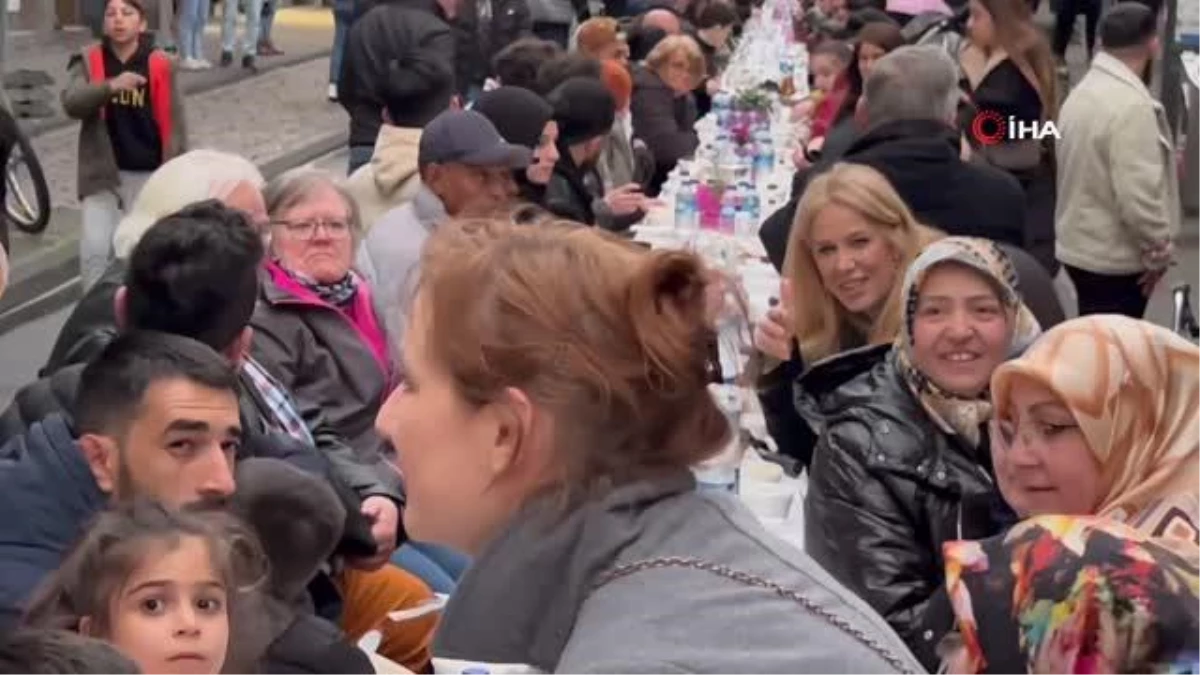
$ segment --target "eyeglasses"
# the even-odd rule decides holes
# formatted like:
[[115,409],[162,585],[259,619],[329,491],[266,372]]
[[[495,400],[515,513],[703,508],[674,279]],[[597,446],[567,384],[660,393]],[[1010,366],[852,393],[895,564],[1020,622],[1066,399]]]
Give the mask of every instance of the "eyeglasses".
[[324,229],[331,238],[339,239],[350,236],[350,225],[347,221],[329,220],[313,220],[296,222],[279,220],[281,221],[272,221],[272,225],[281,227],[292,237],[303,240],[312,239],[320,228]]
[[1040,451],[1063,435],[1081,432],[1078,424],[1073,421],[1052,422],[1031,417],[1020,420],[1004,420],[994,418],[988,423],[993,447],[1008,452],[1018,444],[1030,450]]

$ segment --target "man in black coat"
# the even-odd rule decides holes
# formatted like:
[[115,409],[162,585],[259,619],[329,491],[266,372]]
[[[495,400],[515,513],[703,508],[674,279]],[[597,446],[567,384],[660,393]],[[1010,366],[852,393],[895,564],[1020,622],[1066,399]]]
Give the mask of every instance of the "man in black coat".
[[1017,180],[1001,170],[966,162],[960,156],[960,137],[954,125],[959,94],[957,68],[950,58],[938,48],[921,46],[899,48],[875,63],[859,104],[867,129],[841,157],[824,158],[796,182],[793,199],[764,222],[759,235],[773,264],[781,270],[796,209],[808,181],[840,161],[867,165],[883,173],[919,220],[950,235],[979,237],[1024,247],[1024,194]]
[[557,142],[560,155],[547,188],[544,207],[558,217],[589,225],[596,225],[598,221],[594,203],[604,198],[594,173],[615,119],[615,99],[599,79],[576,77],[567,80],[550,93],[548,100],[553,107],[559,133]]
[[458,15],[461,0],[376,0],[375,5],[354,23],[347,38],[341,74],[338,83],[338,100],[350,116],[350,173],[370,160],[383,119],[386,101],[411,100],[406,118],[390,120],[397,126],[421,128],[449,106],[456,92],[456,34],[451,25]]
[[532,36],[532,19],[527,0],[461,0],[462,4],[452,25],[456,39],[456,83],[458,91],[465,99],[473,101],[481,91],[486,78],[490,76],[493,60],[504,48],[522,38]]

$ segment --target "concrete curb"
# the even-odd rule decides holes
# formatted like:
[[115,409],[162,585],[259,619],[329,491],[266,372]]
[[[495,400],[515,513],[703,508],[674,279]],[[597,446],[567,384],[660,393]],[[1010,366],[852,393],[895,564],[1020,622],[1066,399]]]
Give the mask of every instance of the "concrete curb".
[[[0,336],[19,326],[51,313],[78,300],[80,296],[78,237],[68,237],[28,256],[12,269],[12,277],[3,299],[0,299]],[[349,132],[341,131],[318,138],[302,146],[260,163],[259,167],[268,181],[291,168],[309,163],[346,146]],[[54,218],[79,219],[78,208],[61,208],[55,210]]]
[[[227,67],[214,66],[213,72],[219,75],[190,85],[185,82],[182,86],[182,93],[184,97],[199,95],[280,69],[294,66],[331,56],[331,49],[320,52],[272,57],[267,60],[261,60],[254,74],[249,73],[238,64]],[[52,118],[37,120],[20,120],[20,127],[30,139],[76,124],[78,121],[65,117],[59,110],[59,114]]]

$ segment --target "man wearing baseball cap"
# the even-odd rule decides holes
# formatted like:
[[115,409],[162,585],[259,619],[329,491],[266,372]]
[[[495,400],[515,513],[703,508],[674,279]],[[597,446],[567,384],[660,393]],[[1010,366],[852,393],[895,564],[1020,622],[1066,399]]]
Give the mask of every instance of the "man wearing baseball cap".
[[418,161],[421,184],[413,200],[387,213],[371,228],[358,253],[357,268],[373,285],[376,310],[385,323],[394,349],[403,335],[403,327],[411,286],[414,282],[424,242],[444,218],[466,214],[491,212],[511,202],[517,193],[512,170],[526,168],[532,159],[528,148],[507,143],[488,119],[475,111],[447,110],[436,117],[424,128],[419,142]]

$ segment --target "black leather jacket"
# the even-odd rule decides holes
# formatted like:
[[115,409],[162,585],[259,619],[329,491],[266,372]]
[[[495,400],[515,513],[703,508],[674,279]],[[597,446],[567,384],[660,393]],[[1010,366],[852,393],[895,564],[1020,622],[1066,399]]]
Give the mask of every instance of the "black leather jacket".
[[942,544],[947,541],[983,538],[997,534],[1016,519],[1000,499],[985,451],[977,454],[955,436],[946,434],[929,417],[899,375],[889,346],[861,348],[815,365],[801,380],[799,409],[820,436],[813,455],[805,507],[805,550],[836,578],[884,616],[923,664],[934,672],[938,665],[936,646],[953,624],[943,584]]
[[543,206],[557,217],[589,225],[597,225],[597,217],[592,205],[598,197],[589,185],[594,187],[600,184],[598,179],[588,180],[588,173],[594,173],[595,168],[584,168],[575,164],[566,145],[560,142],[559,147],[561,155],[547,186]]
[[105,348],[117,335],[114,300],[117,291],[124,282],[126,267],[124,260],[114,259],[101,277],[84,295],[77,304],[60,330],[47,363],[39,373],[39,377],[46,377],[67,366],[89,362]]

